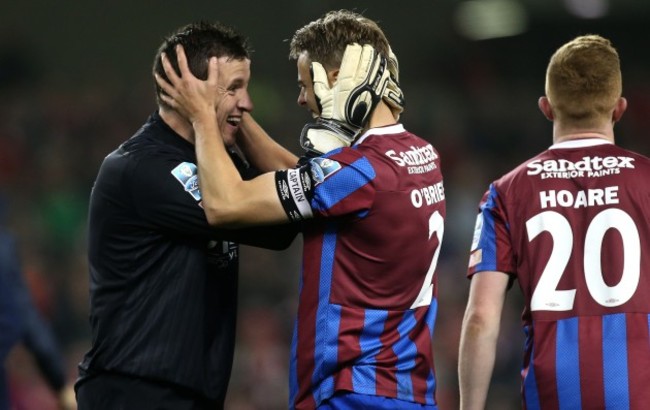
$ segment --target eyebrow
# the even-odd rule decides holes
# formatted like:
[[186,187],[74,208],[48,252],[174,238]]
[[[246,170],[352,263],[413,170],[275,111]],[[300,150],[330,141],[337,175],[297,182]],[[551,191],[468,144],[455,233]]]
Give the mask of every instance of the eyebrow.
[[240,87],[244,86],[245,82],[244,80],[240,78],[237,78],[232,81],[231,82],[228,87]]

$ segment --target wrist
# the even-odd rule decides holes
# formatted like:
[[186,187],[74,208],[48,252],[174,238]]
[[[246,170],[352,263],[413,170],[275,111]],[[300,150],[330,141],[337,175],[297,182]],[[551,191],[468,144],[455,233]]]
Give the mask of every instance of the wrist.
[[217,135],[221,139],[222,137],[215,118],[214,115],[206,115],[208,114],[196,116],[191,122],[192,126],[194,130],[195,138],[207,137],[211,135]]
[[216,117],[213,110],[212,112],[205,110],[197,113],[189,119],[192,126],[196,129],[197,127],[204,128],[209,127],[216,124]]

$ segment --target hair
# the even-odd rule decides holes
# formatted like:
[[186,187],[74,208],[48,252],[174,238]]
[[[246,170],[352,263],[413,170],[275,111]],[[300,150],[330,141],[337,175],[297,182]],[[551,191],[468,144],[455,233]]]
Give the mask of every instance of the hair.
[[319,62],[327,69],[334,69],[339,68],[347,45],[354,43],[362,45],[370,45],[387,59],[389,55],[389,43],[385,35],[377,23],[357,13],[347,10],[339,10],[329,12],[297,30],[290,41],[290,59],[297,59],[303,52],[307,52],[310,59]]
[[[153,72],[168,81],[168,78],[164,71],[161,60],[161,53],[166,54],[176,73],[180,75],[175,48],[179,44],[183,46],[187,59],[189,68],[193,75],[202,80],[208,79],[208,62],[211,57],[228,57],[238,60],[250,59],[251,50],[247,39],[230,27],[219,23],[212,23],[201,21],[183,26],[167,36],[162,43],[156,53],[153,64]],[[157,104],[162,107],[171,108],[159,98],[164,91],[154,82]]]
[[622,94],[622,80],[619,57],[617,52],[610,41],[598,35],[586,35],[580,36],[565,44],[556,51],[551,58],[547,69],[546,80],[546,94],[553,108],[555,117],[561,121],[569,121],[575,125],[588,127],[598,123],[603,117],[609,115]]

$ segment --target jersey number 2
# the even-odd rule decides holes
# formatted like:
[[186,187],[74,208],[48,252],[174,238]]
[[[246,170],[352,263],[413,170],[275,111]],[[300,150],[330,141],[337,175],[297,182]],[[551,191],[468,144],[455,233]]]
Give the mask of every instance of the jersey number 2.
[[435,233],[438,240],[438,245],[434,253],[432,260],[421,289],[410,309],[412,309],[423,306],[427,306],[431,304],[433,293],[433,283],[432,281],[435,269],[436,268],[442,242],[444,231],[444,220],[439,211],[435,211],[429,219],[429,235],[428,237],[430,241],[434,233]]

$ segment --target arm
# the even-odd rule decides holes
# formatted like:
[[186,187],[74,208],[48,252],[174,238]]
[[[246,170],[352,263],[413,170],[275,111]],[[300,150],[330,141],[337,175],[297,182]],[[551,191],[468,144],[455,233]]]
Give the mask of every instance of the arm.
[[[71,384],[66,384],[66,378],[63,354],[60,350],[54,334],[49,326],[40,315],[35,306],[22,274],[22,265],[13,238],[0,232],[0,275],[6,275],[0,278],[0,285],[10,296],[16,304],[17,311],[13,313],[20,319],[14,319],[22,322],[22,341],[27,349],[34,357],[36,363],[46,383],[58,396],[60,409],[74,409],[74,394]],[[0,407],[3,402],[0,398]],[[2,377],[0,373],[0,384]]]
[[238,140],[238,144],[246,156],[256,168],[263,172],[266,172],[294,167],[298,161],[298,157],[283,147],[269,136],[266,132],[255,120],[249,113],[244,113],[240,126],[240,131]]
[[508,286],[509,277],[505,273],[493,271],[483,271],[473,275],[471,281],[470,292],[462,326],[460,343],[458,371],[459,375],[460,397],[460,408],[465,410],[472,409],[484,409],[494,365],[502,310]]
[[156,79],[168,96],[162,96],[168,104],[181,113],[192,123],[194,129],[199,181],[202,197],[202,204],[208,221],[212,226],[227,227],[237,227],[287,222],[288,218],[282,206],[275,187],[274,173],[267,173],[248,181],[243,180],[228,155],[221,134],[220,125],[224,123],[228,114],[218,108],[228,104],[228,99],[235,97],[219,88],[217,58],[210,58],[208,79],[204,81],[199,80],[190,73],[183,49],[179,45],[177,53],[181,77],[176,74],[167,58],[163,54],[163,65],[171,84],[157,76]]

